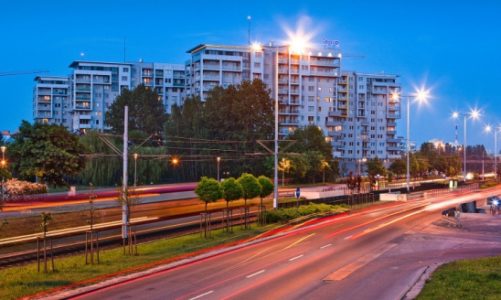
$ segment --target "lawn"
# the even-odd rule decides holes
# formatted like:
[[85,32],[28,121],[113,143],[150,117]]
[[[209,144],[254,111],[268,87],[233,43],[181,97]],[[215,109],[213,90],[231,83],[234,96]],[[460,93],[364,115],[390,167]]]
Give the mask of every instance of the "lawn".
[[243,230],[240,226],[234,226],[234,233],[227,233],[222,230],[213,230],[212,237],[207,239],[201,238],[199,233],[174,238],[158,240],[138,245],[139,256],[124,256],[121,248],[101,251],[101,265],[85,265],[84,256],[80,255],[58,258],[56,256],[55,265],[57,270],[46,274],[37,272],[37,263],[18,267],[0,269],[0,299],[16,299],[20,297],[33,294],[48,289],[66,285],[79,283],[83,281],[98,277],[119,272],[130,272],[144,269],[156,263],[165,262],[170,258],[195,251],[252,237],[272,228],[277,225],[271,225],[262,227],[254,226],[247,230]]
[[430,299],[501,299],[501,256],[494,257],[470,260],[463,260],[447,264],[440,267],[434,272],[417,299],[421,300]]

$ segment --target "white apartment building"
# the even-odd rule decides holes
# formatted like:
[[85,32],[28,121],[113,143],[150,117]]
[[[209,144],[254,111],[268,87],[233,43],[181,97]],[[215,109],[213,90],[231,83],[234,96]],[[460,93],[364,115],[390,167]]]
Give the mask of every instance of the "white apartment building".
[[391,93],[401,91],[397,75],[370,74],[341,70],[341,54],[334,49],[307,49],[301,53],[295,53],[286,45],[241,46],[201,44],[187,51],[191,57],[184,65],[157,63],[126,63],[75,61],[69,66],[73,69],[70,77],[37,77],[34,92],[34,117],[37,122],[64,125],[72,131],[78,131],[86,129],[105,130],[105,112],[124,88],[130,89],[142,84],[156,91],[167,112],[171,111],[173,105],[182,105],[186,96],[199,96],[204,102],[210,90],[217,86],[239,85],[244,80],[260,79],[268,86],[272,99],[279,98],[279,136],[283,139],[297,128],[314,124],[323,130],[327,140],[333,144],[333,156],[341,160],[341,172],[346,175],[349,171],[359,171],[363,160],[377,157],[387,162],[400,156],[402,152],[402,138],[396,135],[396,121],[400,118],[401,110],[400,103],[391,99]]
[[143,63],[134,63],[132,70],[132,86],[136,87],[140,84],[150,87],[159,95],[159,99],[163,104],[166,112],[170,113],[173,105],[182,105],[185,94],[185,88],[186,84],[185,77],[185,66],[181,64],[149,63]]
[[226,87],[230,85],[240,84],[243,80],[261,79],[271,91],[272,99],[277,92],[279,102],[279,132],[281,137],[285,137],[298,127],[312,124],[320,127],[327,133],[326,120],[336,96],[336,83],[340,73],[340,57],[336,53],[311,49],[306,53],[299,54],[289,51],[289,46],[236,46],[203,44],[190,49],[191,59],[187,64],[190,71],[188,74],[191,94],[199,95],[204,102],[209,91],[216,86]]
[[93,129],[101,131],[107,129],[105,122],[105,114],[107,110],[115,100],[122,90],[131,88],[131,74],[132,64],[124,63],[103,62],[75,61],[70,66],[73,70],[71,77],[72,121],[71,131],[78,131],[88,129]]
[[340,170],[355,171],[363,171],[363,163],[366,159],[379,158],[388,163],[392,160],[400,157],[402,149],[401,145],[402,137],[397,137],[396,122],[401,116],[400,100],[393,100],[391,96],[394,91],[398,93],[401,89],[396,75],[370,74],[354,72],[343,72],[338,84],[338,99],[337,104],[340,109],[340,113],[332,113],[331,116],[334,126],[329,126],[329,135],[333,138],[334,156],[341,158],[342,165]]
[[66,77],[42,76],[38,76],[34,79],[36,83],[33,92],[33,116],[36,122],[47,124],[55,124],[62,125],[67,127],[71,127],[71,117],[69,108],[71,107],[70,90],[69,79]]

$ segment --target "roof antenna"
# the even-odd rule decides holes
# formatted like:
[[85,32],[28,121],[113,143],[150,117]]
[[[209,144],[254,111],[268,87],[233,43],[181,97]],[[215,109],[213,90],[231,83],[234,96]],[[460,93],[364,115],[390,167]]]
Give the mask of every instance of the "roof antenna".
[[125,64],[126,60],[126,37],[124,37],[123,40],[123,61]]
[[251,45],[251,24],[252,18],[249,14],[247,17],[248,25],[248,44]]

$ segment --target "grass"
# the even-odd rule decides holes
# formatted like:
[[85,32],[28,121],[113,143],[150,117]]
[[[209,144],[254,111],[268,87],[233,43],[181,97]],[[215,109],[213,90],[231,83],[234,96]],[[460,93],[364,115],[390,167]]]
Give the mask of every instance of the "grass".
[[493,257],[478,259],[456,261],[442,266],[437,269],[424,287],[417,299],[421,300],[434,299],[459,299],[463,300],[470,299],[501,299],[501,256]]
[[254,226],[247,230],[243,230],[240,226],[236,226],[233,233],[227,233],[222,230],[214,230],[211,238],[203,239],[198,233],[174,238],[158,240],[138,245],[139,256],[124,256],[121,248],[101,251],[101,265],[85,265],[84,255],[79,255],[60,258],[56,257],[55,262],[56,272],[38,273],[36,263],[22,266],[0,269],[0,299],[14,299],[53,288],[73,284],[79,285],[84,281],[98,278],[102,280],[105,276],[119,272],[124,273],[141,270],[150,267],[156,263],[165,262],[169,259],[183,254],[192,253],[198,250],[241,240],[257,235],[277,225],[263,227]]
[[283,223],[300,217],[305,216],[321,213],[340,213],[348,211],[350,209],[344,205],[334,205],[310,203],[306,205],[300,205],[299,207],[285,208],[281,208],[274,210],[266,211],[264,215],[265,219],[269,222],[281,222]]

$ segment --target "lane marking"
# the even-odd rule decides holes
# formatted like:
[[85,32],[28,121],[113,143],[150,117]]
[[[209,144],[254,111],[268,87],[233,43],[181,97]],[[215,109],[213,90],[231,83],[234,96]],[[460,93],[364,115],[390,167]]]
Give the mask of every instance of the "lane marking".
[[321,247],[320,248],[320,249],[324,249],[333,245],[330,243],[325,245]]
[[366,255],[361,257],[352,263],[349,264],[328,275],[328,276],[323,279],[325,281],[338,281],[342,280],[347,277],[351,274],[369,263],[388,251],[398,244],[388,244],[381,247],[375,251]]
[[211,294],[215,291],[214,290],[210,290],[210,291],[204,293],[189,299],[189,300],[193,300],[198,299]]
[[299,255],[295,257],[289,259],[289,261],[293,261],[300,258],[304,256],[302,253],[301,255]]
[[264,273],[265,271],[265,269],[263,269],[261,270],[246,276],[246,278],[251,278],[260,274]]
[[349,239],[354,240],[360,237],[380,229],[395,223],[412,216],[423,212],[425,210],[418,210],[420,211],[413,212],[398,218],[392,220],[385,223],[380,224],[376,226],[365,230],[356,234],[354,234],[344,239]]
[[288,246],[287,247],[282,250],[285,250],[291,248],[296,245],[309,238],[316,234],[317,233],[312,233],[308,235],[302,238],[301,238]]
[[346,237],[343,239],[346,240],[350,239],[353,235],[350,235]]

